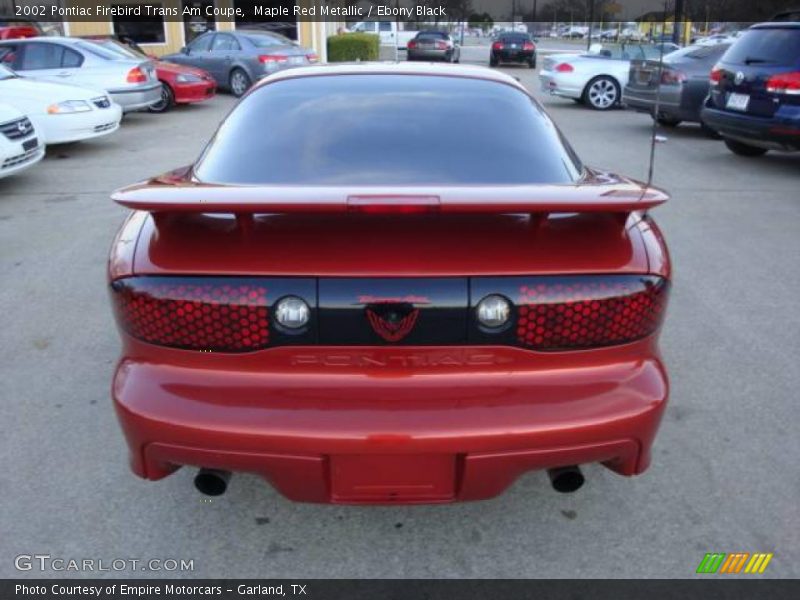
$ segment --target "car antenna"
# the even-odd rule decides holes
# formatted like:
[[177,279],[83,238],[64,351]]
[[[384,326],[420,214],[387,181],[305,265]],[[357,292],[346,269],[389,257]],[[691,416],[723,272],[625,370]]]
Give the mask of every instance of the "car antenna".
[[[655,148],[657,143],[662,143],[667,141],[667,137],[658,135],[658,118],[660,105],[661,89],[661,83],[663,71],[664,46],[662,40],[659,45],[659,63],[657,75],[656,95],[653,113],[653,120],[651,134],[648,173],[646,189],[651,186],[654,172]],[[664,0],[661,24],[661,29],[662,39],[666,28],[668,0]],[[677,21],[673,20],[674,28],[678,27]],[[675,18],[678,18],[676,13]]]

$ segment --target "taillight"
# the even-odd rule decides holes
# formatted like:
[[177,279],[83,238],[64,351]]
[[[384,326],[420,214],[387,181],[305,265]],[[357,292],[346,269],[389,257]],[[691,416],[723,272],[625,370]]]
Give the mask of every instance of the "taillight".
[[448,47],[447,43],[442,41],[437,41],[436,44],[436,48],[440,50],[446,50]]
[[349,211],[370,214],[417,214],[437,212],[441,207],[440,198],[436,196],[367,196],[349,196],[347,203]]
[[255,279],[235,278],[136,277],[118,280],[112,283],[113,304],[119,324],[129,335],[150,343],[165,346],[202,351],[233,352],[251,351],[267,346],[270,339],[268,291],[264,283]]
[[525,42],[523,45],[523,50],[533,50],[535,49],[535,45],[531,42]]
[[127,77],[127,83],[141,83],[147,81],[147,77],[144,71],[139,67],[134,67],[128,72]]
[[417,42],[413,40],[409,40],[407,44],[407,49],[415,49],[417,46]]
[[320,60],[319,59],[318,55],[315,53],[310,53],[306,55],[307,61],[310,63],[316,63]]
[[574,71],[574,67],[571,65],[567,63],[561,63],[556,66],[554,70],[557,72],[565,73],[572,72]]
[[661,83],[666,84],[676,84],[684,82],[687,80],[687,75],[683,72],[678,70],[668,69],[663,69],[661,76]]
[[287,62],[287,56],[283,55],[259,55],[258,58],[259,62],[263,64],[278,64]]
[[716,86],[721,82],[722,76],[722,70],[719,66],[714,66],[710,73],[710,82],[712,86]]
[[503,43],[498,41],[499,42],[494,42],[492,45],[492,49],[495,50],[502,50],[504,49],[504,45]]
[[658,330],[664,315],[668,293],[668,282],[662,278],[653,276],[576,276],[572,277],[544,277],[518,286],[516,337],[518,344],[540,350],[580,349],[627,343],[647,336]]
[[766,86],[768,92],[791,95],[800,95],[800,70],[794,72],[782,73],[771,76],[767,81]]

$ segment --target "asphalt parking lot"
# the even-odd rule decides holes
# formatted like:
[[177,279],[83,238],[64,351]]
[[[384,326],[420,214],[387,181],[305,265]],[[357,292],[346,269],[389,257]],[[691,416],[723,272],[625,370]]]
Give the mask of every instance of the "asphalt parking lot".
[[[65,573],[14,570],[15,555],[41,553],[64,558],[157,558],[194,559],[194,577],[691,577],[706,552],[775,552],[766,577],[800,577],[800,438],[796,429],[800,412],[800,156],[771,153],[757,159],[740,158],[690,125],[667,132],[668,142],[658,147],[655,182],[671,191],[673,200],[655,213],[668,239],[675,266],[674,287],[662,344],[672,381],[671,402],[655,446],[651,470],[637,478],[626,480],[597,465],[586,467],[587,485],[574,495],[559,495],[550,488],[545,472],[528,474],[501,498],[481,503],[418,507],[357,507],[292,504],[254,476],[236,475],[226,495],[209,503],[194,490],[188,468],[158,483],[142,481],[129,474],[125,446],[110,403],[109,385],[119,346],[105,290],[105,263],[110,242],[126,211],[108,200],[111,189],[192,161],[235,99],[225,94],[208,103],[179,109],[166,115],[130,114],[118,133],[95,141],[50,148],[44,163],[19,176],[0,181],[0,419],[2,430],[0,577],[60,576]],[[645,179],[649,147],[650,119],[622,109],[602,114],[540,93],[535,70],[511,67],[505,70],[519,78],[540,99],[586,163]],[[486,61],[487,48],[465,48],[464,61]],[[85,573],[104,576],[165,576],[167,572]]]

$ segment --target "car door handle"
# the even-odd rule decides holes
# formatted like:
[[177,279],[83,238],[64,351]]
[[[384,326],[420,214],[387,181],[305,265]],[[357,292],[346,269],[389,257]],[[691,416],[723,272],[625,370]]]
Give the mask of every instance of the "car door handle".
[[56,75],[59,77],[68,77],[72,75],[72,73],[68,72],[60,72]]

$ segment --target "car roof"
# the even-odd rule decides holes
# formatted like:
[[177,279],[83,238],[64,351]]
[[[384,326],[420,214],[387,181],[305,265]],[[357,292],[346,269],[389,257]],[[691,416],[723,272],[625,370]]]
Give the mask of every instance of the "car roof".
[[85,42],[86,40],[79,38],[74,38],[58,36],[35,36],[37,37],[22,38],[10,40],[1,40],[4,42],[24,43],[35,42],[45,42],[66,45],[73,45],[79,42]]
[[768,22],[760,23],[754,25],[749,29],[765,29],[800,28],[800,21],[776,21],[772,22]]
[[285,79],[290,79],[320,76],[380,74],[418,75],[427,76],[454,77],[481,79],[514,86],[527,94],[525,88],[514,78],[502,72],[481,66],[449,64],[445,65],[424,63],[392,62],[365,62],[361,63],[343,63],[332,65],[321,65],[304,67],[300,69],[291,69],[283,70],[261,80],[260,85]]

